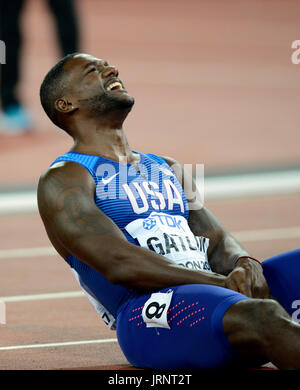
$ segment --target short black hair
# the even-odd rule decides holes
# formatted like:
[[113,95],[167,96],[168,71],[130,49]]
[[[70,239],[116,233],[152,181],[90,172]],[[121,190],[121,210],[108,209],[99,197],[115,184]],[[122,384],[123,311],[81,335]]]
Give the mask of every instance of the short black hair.
[[46,75],[41,85],[40,90],[40,98],[41,104],[45,112],[52,122],[59,127],[63,128],[61,123],[59,123],[54,106],[55,101],[59,98],[63,96],[67,93],[69,86],[64,77],[65,73],[64,69],[64,65],[73,57],[79,53],[75,52],[67,55],[64,57],[53,67],[50,70]]

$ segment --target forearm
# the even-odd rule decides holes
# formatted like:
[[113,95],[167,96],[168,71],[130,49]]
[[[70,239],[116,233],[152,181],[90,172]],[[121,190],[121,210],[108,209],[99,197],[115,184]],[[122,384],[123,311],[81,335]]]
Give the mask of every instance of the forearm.
[[224,275],[228,275],[232,271],[235,266],[237,261],[240,256],[251,256],[236,240],[233,236],[226,232],[224,232],[210,254],[208,259],[212,270],[220,274]]
[[121,252],[114,257],[114,261],[120,265],[117,268],[113,267],[118,270],[111,280],[114,283],[120,284],[130,288],[146,290],[155,290],[175,285],[196,284],[208,284],[220,286],[224,286],[225,277],[216,273],[192,270],[177,265],[171,261],[153,252],[143,248],[128,244],[123,247]]
[[213,271],[223,275],[227,275],[232,271],[239,256],[249,255],[249,253],[238,243],[234,237],[227,232],[215,216],[207,209],[204,207],[199,210],[190,211],[188,222],[193,234],[197,236],[203,236],[209,238],[208,259],[210,266]]
[[147,290],[156,290],[172,286],[186,284],[208,284],[224,286],[225,276],[214,273],[193,270],[177,265],[172,261],[150,250],[129,243],[126,239],[115,235],[107,234],[104,236],[97,236],[86,233],[73,240],[69,244],[69,249],[72,254],[87,264],[106,277],[111,283],[121,285],[128,288]]

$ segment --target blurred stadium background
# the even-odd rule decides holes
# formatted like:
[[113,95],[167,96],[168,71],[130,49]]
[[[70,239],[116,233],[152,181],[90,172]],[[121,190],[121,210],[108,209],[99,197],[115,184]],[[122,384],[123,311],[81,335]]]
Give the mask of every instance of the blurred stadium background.
[[[296,0],[151,0],[77,0],[81,33],[81,50],[116,65],[128,90],[136,99],[135,107],[125,123],[125,130],[133,150],[171,156],[182,163],[205,164],[206,204],[220,219],[226,227],[242,240],[254,256],[264,258],[283,251],[299,247],[300,229],[299,217],[300,169],[299,95],[300,77],[300,66],[292,63],[292,42],[300,38],[300,3]],[[22,20],[24,43],[22,51],[22,76],[19,91],[23,104],[34,114],[35,126],[33,134],[16,137],[0,135],[0,250],[1,266],[0,298],[79,290],[62,260],[54,256],[50,261],[48,255],[20,256],[13,250],[29,248],[46,248],[50,245],[36,211],[35,191],[39,177],[55,158],[72,147],[71,139],[53,125],[44,114],[39,102],[39,88],[44,75],[59,59],[52,19],[43,0],[28,0]],[[73,328],[51,334],[50,318],[45,334],[41,331],[34,333],[40,324],[40,311],[35,307],[22,316],[23,303],[8,304],[7,325],[1,329],[6,337],[1,345],[27,344],[56,341],[83,340],[97,337],[98,319],[86,300],[81,302],[88,324],[83,329],[79,323]],[[9,367],[28,368],[30,358],[34,368],[39,368],[44,364],[25,355],[17,356],[7,353],[0,360],[0,369]],[[55,367],[98,365],[99,355],[87,352],[70,362],[61,355]],[[124,359],[115,346],[114,355],[107,359],[103,358],[102,364],[124,364]],[[58,307],[57,317],[65,315],[65,310],[54,302],[52,307]],[[53,367],[50,354],[46,366]],[[27,323],[25,332],[22,321]]]

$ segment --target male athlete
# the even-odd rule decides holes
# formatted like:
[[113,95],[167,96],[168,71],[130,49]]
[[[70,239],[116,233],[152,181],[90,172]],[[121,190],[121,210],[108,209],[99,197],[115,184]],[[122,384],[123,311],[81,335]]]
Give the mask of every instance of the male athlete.
[[300,249],[260,262],[252,258],[201,203],[197,195],[191,200],[192,181],[181,165],[170,158],[136,152],[131,150],[123,130],[123,123],[134,103],[134,99],[126,90],[116,68],[105,61],[86,54],[74,53],[64,58],[50,70],[42,83],[40,93],[42,106],[53,123],[67,132],[74,139],[74,145],[70,151],[57,159],[41,177],[38,188],[39,210],[49,238],[58,252],[68,263],[81,286],[100,315],[110,328],[116,329],[119,343],[128,361],[137,367],[160,369],[197,368],[204,369],[241,365],[245,367],[270,362],[282,369],[300,369],[300,325],[292,320],[293,302],[300,298]]

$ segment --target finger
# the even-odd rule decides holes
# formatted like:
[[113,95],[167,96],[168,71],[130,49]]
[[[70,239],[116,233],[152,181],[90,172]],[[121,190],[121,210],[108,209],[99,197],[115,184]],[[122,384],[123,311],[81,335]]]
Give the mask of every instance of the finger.
[[246,282],[239,283],[238,288],[240,293],[249,297],[253,297],[251,286],[249,282],[245,281]]
[[229,289],[234,291],[239,292],[239,290],[238,286],[236,282],[233,278],[228,278],[226,281],[225,287]]
[[263,283],[257,284],[259,283],[253,283],[252,290],[252,291],[253,298],[259,298],[266,299],[270,297],[270,291],[268,286],[267,283]]
[[250,277],[249,279],[249,272],[245,269],[241,267],[240,267],[234,270],[230,276],[230,283],[234,286],[234,290],[239,292],[249,297],[252,297],[251,282],[252,282]]

